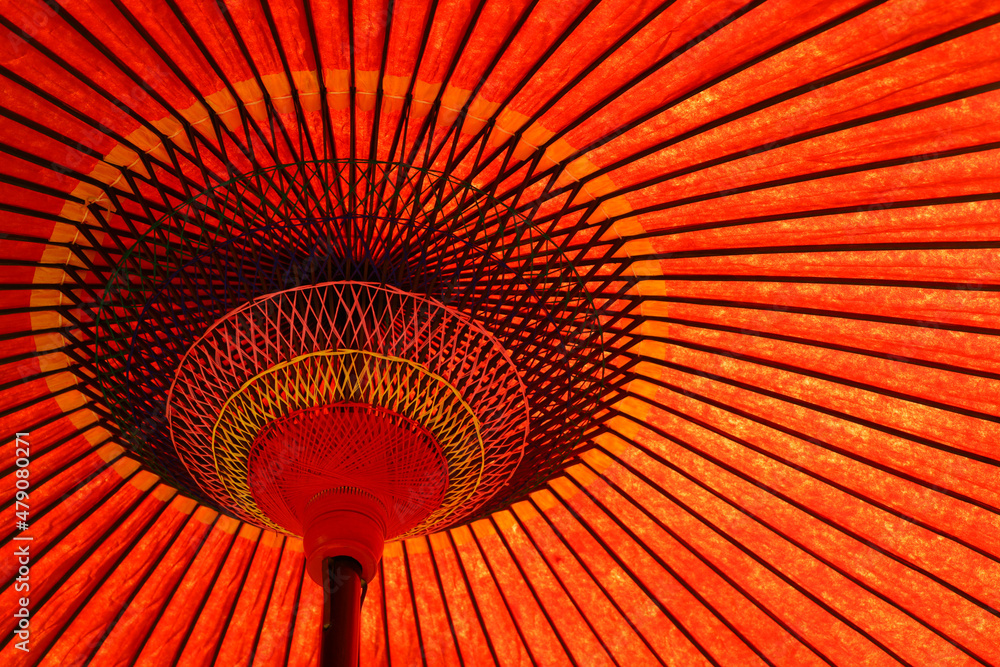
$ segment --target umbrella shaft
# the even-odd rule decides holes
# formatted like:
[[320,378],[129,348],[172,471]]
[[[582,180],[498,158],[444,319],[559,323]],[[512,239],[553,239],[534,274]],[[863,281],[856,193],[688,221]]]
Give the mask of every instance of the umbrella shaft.
[[323,570],[324,614],[321,660],[322,667],[359,667],[362,588],[361,567],[356,560],[348,557],[325,558]]

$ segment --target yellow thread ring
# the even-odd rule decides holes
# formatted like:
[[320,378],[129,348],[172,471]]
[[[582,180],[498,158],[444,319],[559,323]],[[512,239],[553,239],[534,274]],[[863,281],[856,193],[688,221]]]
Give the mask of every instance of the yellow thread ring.
[[257,507],[249,488],[247,463],[251,446],[259,431],[269,422],[301,409],[339,403],[367,403],[391,410],[423,425],[438,441],[449,467],[449,487],[441,506],[405,535],[416,534],[443,521],[461,506],[479,487],[485,465],[485,448],[481,434],[481,425],[472,409],[453,386],[438,375],[411,360],[365,351],[339,349],[308,353],[277,364],[253,376],[225,401],[212,428],[211,449],[215,470],[230,497],[252,516],[276,530],[285,532]]

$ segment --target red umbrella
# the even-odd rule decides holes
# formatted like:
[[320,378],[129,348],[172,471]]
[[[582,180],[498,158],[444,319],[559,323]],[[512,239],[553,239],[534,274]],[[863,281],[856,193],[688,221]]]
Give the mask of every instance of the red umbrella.
[[587,2],[375,3],[43,0],[6,4],[0,17],[2,298],[3,550],[0,568],[4,664],[317,664],[324,622],[322,564],[341,556],[326,585],[348,612],[362,594],[361,664],[1000,664],[998,498],[997,210],[1000,7],[994,2]]

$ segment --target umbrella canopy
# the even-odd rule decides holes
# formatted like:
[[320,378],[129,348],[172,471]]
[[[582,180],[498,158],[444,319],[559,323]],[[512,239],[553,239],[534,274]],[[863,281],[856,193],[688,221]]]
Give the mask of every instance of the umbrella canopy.
[[[437,461],[430,477],[462,482],[419,496],[442,511],[407,514],[368,583],[361,626],[361,664],[1000,665],[1000,383],[1000,205],[1000,6],[993,0],[675,0],[362,1],[25,0],[4,3],[0,20],[0,397],[3,555],[0,561],[0,663],[14,664],[314,665],[319,660],[324,592],[309,578],[295,517],[272,525],[245,467],[265,455],[236,433],[226,465],[183,444],[227,407],[256,342],[226,347],[227,331],[252,331],[265,298],[288,304],[258,375],[289,356],[351,350],[341,375],[309,374],[308,387],[356,387],[361,369],[387,368],[432,393],[443,427],[377,392],[365,398]],[[295,429],[297,412],[354,402],[357,392],[311,393],[271,422]],[[289,381],[265,386],[238,408],[253,416],[284,400]],[[439,311],[432,337],[383,315]],[[378,432],[350,407],[333,416],[360,432]],[[373,349],[391,338],[433,353]],[[175,423],[175,389],[195,416]]]

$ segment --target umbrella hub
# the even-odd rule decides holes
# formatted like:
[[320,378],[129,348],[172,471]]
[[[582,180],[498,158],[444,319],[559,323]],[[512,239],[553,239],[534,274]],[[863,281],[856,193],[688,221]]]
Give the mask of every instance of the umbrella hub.
[[[441,302],[381,285],[335,282],[297,288],[260,297],[219,319],[190,347],[181,361],[168,397],[168,419],[176,455],[208,494],[238,517],[285,534],[306,537],[309,545],[350,544],[370,573],[384,541],[431,533],[472,517],[505,488],[521,461],[529,428],[528,404],[521,375],[504,347],[478,322]],[[325,526],[354,523],[361,536],[353,541]]]
[[299,410],[272,421],[258,433],[251,446],[248,464],[248,487],[258,507],[283,530],[303,536],[309,575],[318,583],[322,583],[322,564],[325,558],[350,557],[359,563],[364,581],[373,579],[386,540],[407,533],[440,507],[449,485],[448,463],[434,434],[421,424],[391,410],[367,404],[338,403]]

